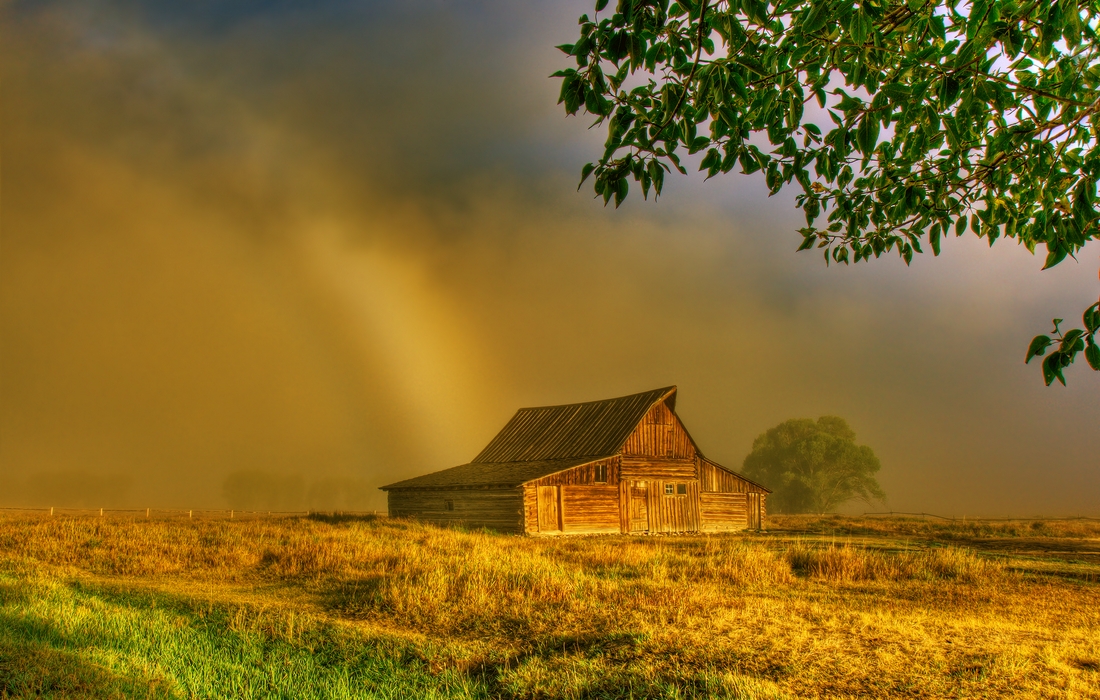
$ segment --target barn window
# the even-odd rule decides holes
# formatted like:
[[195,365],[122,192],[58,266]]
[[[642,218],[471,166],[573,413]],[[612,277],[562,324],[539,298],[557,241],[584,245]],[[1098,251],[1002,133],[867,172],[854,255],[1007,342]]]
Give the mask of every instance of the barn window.
[[675,484],[665,484],[665,495],[675,495]]
[[595,472],[594,481],[597,483],[607,483],[607,464],[599,464],[595,466]]
[[454,504],[453,500],[445,500],[445,510],[449,511],[453,511],[454,509]]
[[686,488],[686,484],[681,483],[676,485],[676,493],[679,495],[685,495],[687,492]]

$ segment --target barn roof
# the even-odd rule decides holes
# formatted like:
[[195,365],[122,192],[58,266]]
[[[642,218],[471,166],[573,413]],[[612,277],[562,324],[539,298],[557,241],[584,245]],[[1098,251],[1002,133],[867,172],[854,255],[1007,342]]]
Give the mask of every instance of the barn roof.
[[617,398],[567,405],[521,408],[472,462],[479,463],[519,462],[595,456],[608,456],[616,453],[649,410],[659,401],[668,400],[672,408],[676,390],[674,386]]
[[589,463],[598,459],[584,457],[580,458],[520,462],[470,463],[398,482],[381,487],[383,490],[413,488],[433,488],[471,486],[515,486],[574,467]]
[[505,426],[471,463],[388,485],[382,489],[478,485],[516,485],[616,454],[641,420],[655,404],[664,401],[674,409],[676,386],[671,386],[627,396],[590,402],[519,409]]

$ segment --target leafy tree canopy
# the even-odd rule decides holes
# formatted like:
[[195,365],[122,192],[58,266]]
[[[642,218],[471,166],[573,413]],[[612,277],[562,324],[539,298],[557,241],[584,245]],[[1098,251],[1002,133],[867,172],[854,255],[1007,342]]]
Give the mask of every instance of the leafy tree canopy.
[[[866,261],[894,251],[908,263],[927,246],[937,255],[944,237],[970,232],[992,243],[1003,236],[1046,252],[1044,270],[1075,254],[1100,231],[1096,200],[1100,166],[1100,62],[1097,38],[1100,0],[639,0],[620,0],[612,12],[606,0],[596,0],[594,17],[581,16],[577,42],[559,46],[576,64],[553,74],[562,79],[560,101],[569,115],[585,109],[607,133],[605,148],[598,161],[583,167],[581,183],[593,176],[596,195],[618,206],[628,195],[631,179],[656,198],[672,168],[684,174],[683,154],[701,154],[698,167],[710,177],[736,169],[744,173],[762,172],[772,195],[789,185],[798,186],[795,202],[807,218],[800,249],[821,248],[827,264]],[[1090,367],[1100,372],[1100,301],[1083,313],[1083,327],[1035,337],[1026,359],[1041,355],[1045,383],[1064,382],[1063,370],[1083,351]]]
[[857,498],[867,503],[885,500],[885,495],[874,477],[882,465],[870,447],[856,444],[855,433],[844,419],[834,416],[822,416],[816,422],[810,419],[791,419],[767,431],[755,439],[752,452],[744,459],[743,473],[750,478],[759,481],[774,491],[769,497],[770,509],[783,513],[828,512],[848,501]]

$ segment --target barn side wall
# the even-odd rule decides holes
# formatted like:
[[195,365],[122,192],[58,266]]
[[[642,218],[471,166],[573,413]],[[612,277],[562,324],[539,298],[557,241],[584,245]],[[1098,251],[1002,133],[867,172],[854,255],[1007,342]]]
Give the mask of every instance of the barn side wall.
[[760,514],[760,528],[764,525],[766,491],[755,484],[709,460],[701,457],[698,461],[699,478],[701,491],[700,497],[701,529],[705,531],[718,531],[739,530],[756,524],[749,510],[758,507]]
[[[457,525],[475,528],[483,527],[505,532],[524,533],[524,491],[520,488],[494,488],[490,489],[414,489],[391,490],[387,492],[388,508],[391,517],[410,517],[441,525]],[[452,508],[448,510],[448,501]]]

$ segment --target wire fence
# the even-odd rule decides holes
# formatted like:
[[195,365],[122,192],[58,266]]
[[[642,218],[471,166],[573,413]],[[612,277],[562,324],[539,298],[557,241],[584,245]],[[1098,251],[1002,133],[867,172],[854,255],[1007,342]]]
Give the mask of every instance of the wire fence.
[[1080,515],[1074,516],[1048,517],[1041,516],[1029,517],[991,517],[945,516],[923,512],[911,512],[889,511],[887,512],[866,512],[861,515],[865,517],[891,517],[902,516],[909,517],[934,518],[950,522],[967,521],[998,522],[1004,522],[1025,520],[1066,521],[1082,520],[1087,521],[1100,521],[1100,518]]
[[122,516],[146,518],[175,518],[180,519],[211,518],[234,519],[268,517],[384,517],[388,514],[383,511],[325,510],[278,511],[274,510],[210,509],[125,508],[74,508],[52,507],[0,507],[0,512],[16,514],[41,514],[47,516],[58,516],[62,515],[107,517],[108,516]]

